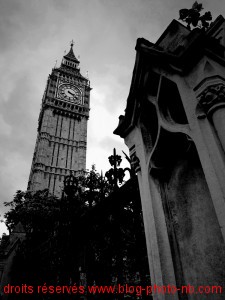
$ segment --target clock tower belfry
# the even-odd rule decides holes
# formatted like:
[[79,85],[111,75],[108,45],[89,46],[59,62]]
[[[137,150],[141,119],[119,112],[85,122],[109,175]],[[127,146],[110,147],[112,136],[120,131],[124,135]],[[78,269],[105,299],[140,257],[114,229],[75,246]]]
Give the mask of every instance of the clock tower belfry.
[[82,174],[86,168],[87,123],[89,116],[90,84],[89,80],[80,74],[79,61],[74,54],[73,49],[73,43],[72,41],[70,51],[63,57],[60,68],[54,67],[48,78],[46,88],[43,96],[41,109],[38,122],[38,132],[28,185],[28,190],[33,191],[42,190],[47,188],[53,194],[60,197],[62,192],[63,187],[64,177],[72,173],[77,176]]

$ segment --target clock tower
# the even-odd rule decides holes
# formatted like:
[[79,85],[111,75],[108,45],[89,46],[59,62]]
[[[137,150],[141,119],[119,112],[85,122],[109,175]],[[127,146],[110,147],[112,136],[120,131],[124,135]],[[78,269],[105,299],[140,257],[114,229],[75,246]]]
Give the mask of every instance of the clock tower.
[[82,174],[86,168],[87,123],[89,115],[90,85],[89,80],[80,74],[79,61],[74,54],[73,49],[73,43],[72,41],[70,51],[63,57],[60,68],[54,68],[48,78],[46,88],[43,96],[41,109],[38,122],[38,132],[28,185],[28,190],[33,191],[41,190],[47,188],[53,194],[59,197],[61,196],[65,176],[72,173],[77,176]]

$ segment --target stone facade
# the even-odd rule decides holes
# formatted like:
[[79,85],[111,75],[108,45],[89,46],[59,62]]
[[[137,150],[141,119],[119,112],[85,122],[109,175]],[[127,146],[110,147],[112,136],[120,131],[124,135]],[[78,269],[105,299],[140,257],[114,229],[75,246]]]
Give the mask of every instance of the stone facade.
[[[224,299],[224,294],[199,294],[197,288],[201,286],[219,286],[225,289],[225,201],[225,99],[225,20],[220,15],[206,32],[198,28],[191,31],[174,19],[157,42],[153,44],[143,39],[138,39],[136,47],[137,54],[130,91],[124,116],[120,116],[119,125],[114,133],[123,137],[129,149],[131,159],[138,175],[142,205],[151,278],[152,285],[163,286],[173,285],[180,289],[174,294],[153,292],[153,299]],[[191,294],[182,294],[181,288],[189,284],[195,287],[195,292]]]
[[71,44],[71,48],[68,54],[64,55],[60,68],[54,68],[49,76],[46,89],[44,93],[39,119],[38,132],[31,169],[28,186],[28,190],[34,191],[47,189],[56,196],[60,197],[62,192],[64,177],[72,172],[75,175],[80,175],[86,168],[87,123],[89,115],[90,84],[89,80],[80,74],[79,63],[73,52],[73,44]]

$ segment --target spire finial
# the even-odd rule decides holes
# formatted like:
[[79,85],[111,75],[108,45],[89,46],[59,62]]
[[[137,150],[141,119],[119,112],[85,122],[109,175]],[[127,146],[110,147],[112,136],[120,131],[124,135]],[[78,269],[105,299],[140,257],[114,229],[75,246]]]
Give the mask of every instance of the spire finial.
[[69,60],[69,62],[72,62],[76,64],[74,66],[76,69],[79,64],[79,59],[78,61],[74,54],[73,49],[74,42],[73,39],[70,43],[71,48],[70,49],[68,53],[66,55],[65,52],[63,57],[66,61]]

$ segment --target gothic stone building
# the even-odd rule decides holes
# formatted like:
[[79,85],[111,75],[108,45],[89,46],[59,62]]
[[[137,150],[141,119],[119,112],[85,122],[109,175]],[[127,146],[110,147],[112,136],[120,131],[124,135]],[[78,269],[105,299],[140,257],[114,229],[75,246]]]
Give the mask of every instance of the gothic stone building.
[[80,175],[86,169],[87,122],[89,115],[90,81],[80,74],[79,63],[73,52],[73,43],[71,43],[71,49],[63,58],[60,68],[54,68],[49,76],[43,98],[38,124],[38,132],[31,169],[28,186],[28,190],[35,191],[44,189],[48,189],[53,194],[60,197],[62,192],[64,177],[69,174]]
[[[225,19],[220,15],[207,30],[197,28],[191,31],[174,19],[155,44],[143,39],[137,39],[136,52],[136,58],[131,85],[124,117],[120,115],[120,121],[115,133],[123,137],[129,149],[132,162],[137,172],[141,197],[151,280],[152,285],[163,286],[173,285],[178,288],[174,293],[163,293],[153,290],[153,299],[224,299],[225,271],[225,130]],[[185,294],[185,287],[182,293],[182,286],[193,285],[194,291]]]

